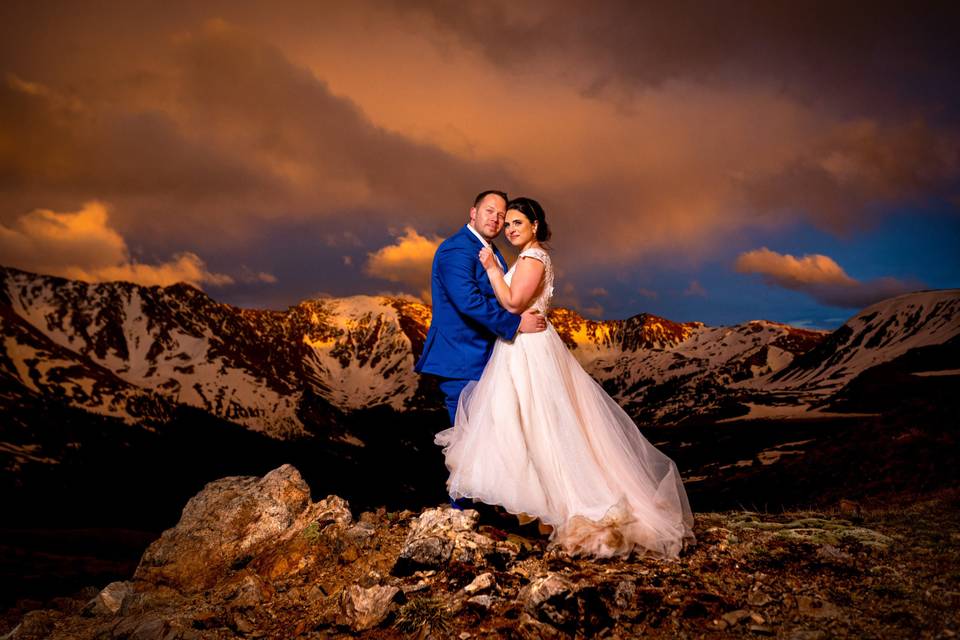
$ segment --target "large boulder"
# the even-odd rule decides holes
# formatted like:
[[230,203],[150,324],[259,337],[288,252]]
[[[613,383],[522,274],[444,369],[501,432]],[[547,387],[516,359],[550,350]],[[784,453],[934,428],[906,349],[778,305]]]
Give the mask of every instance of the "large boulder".
[[253,476],[235,476],[222,478],[209,483],[187,503],[176,526],[167,530],[147,548],[135,572],[135,579],[171,586],[185,593],[197,592],[211,587],[230,570],[242,568],[264,549],[281,544],[320,519],[346,526],[352,519],[345,500],[334,497],[315,503],[311,503],[309,487],[294,466],[286,464],[260,478]]

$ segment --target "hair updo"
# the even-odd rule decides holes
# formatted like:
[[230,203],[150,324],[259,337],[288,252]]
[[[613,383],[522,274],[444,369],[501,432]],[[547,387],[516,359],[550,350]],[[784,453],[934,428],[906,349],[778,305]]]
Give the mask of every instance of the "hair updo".
[[525,197],[518,197],[508,202],[506,209],[520,211],[532,224],[537,223],[536,239],[541,242],[547,241],[552,235],[545,217],[544,211],[540,204],[535,200]]

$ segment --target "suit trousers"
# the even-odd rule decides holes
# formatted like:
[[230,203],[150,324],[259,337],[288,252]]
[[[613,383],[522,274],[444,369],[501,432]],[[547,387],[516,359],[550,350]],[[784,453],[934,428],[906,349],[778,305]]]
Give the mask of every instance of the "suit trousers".
[[448,412],[451,426],[454,425],[459,398],[464,388],[471,380],[469,379],[447,378],[440,377],[438,386],[445,395],[445,402]]

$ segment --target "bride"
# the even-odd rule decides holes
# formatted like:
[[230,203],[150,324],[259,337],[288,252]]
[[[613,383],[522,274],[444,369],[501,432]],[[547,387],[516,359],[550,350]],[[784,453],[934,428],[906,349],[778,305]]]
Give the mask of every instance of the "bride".
[[[549,322],[545,332],[520,334],[512,341],[498,339],[480,379],[467,385],[460,398],[454,426],[437,434],[434,441],[441,445],[450,474],[447,485],[452,498],[465,497],[500,506],[527,522],[539,518],[542,532],[550,531],[550,545],[561,547],[571,555],[624,556],[634,551],[664,558],[676,558],[683,547],[694,542],[692,513],[675,463],[648,442],[620,406],[583,370]],[[546,315],[554,289],[554,274],[550,255],[541,245],[550,234],[542,207],[533,199],[518,198],[508,202],[504,232],[510,243],[522,251],[505,276],[489,249],[482,249],[479,256],[501,305],[515,314],[533,308]]]

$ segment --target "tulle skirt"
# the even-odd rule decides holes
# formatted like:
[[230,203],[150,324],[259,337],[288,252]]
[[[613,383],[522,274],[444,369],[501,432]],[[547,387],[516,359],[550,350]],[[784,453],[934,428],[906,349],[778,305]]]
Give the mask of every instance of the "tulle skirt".
[[501,506],[513,514],[526,514],[554,527],[549,544],[562,547],[570,554],[600,557],[624,556],[634,551],[663,558],[676,558],[683,547],[694,542],[692,512],[675,463],[646,440],[627,413],[583,370],[550,324],[545,332],[519,335],[513,342],[498,340],[480,380],[468,384],[460,398],[454,426],[437,434],[434,442],[442,447],[450,474],[447,485],[450,495]]

